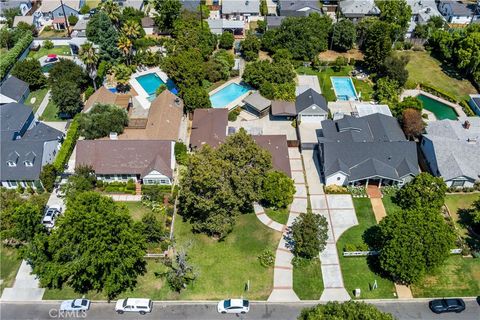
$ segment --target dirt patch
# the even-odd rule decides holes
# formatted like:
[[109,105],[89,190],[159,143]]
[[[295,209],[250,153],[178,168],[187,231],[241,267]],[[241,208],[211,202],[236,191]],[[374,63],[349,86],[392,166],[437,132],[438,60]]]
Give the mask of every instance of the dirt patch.
[[337,57],[341,56],[349,59],[352,58],[356,60],[363,60],[364,56],[362,52],[358,49],[352,49],[346,52],[337,52],[332,50],[328,50],[319,54],[318,56],[320,60],[327,61],[334,61]]
[[263,51],[259,51],[259,60],[265,60],[270,61],[274,60],[268,55],[268,53]]

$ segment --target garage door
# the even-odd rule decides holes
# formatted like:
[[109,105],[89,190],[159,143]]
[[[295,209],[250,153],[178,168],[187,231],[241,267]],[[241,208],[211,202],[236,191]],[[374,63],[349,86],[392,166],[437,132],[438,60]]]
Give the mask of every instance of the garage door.
[[327,118],[323,115],[301,115],[301,122],[312,123],[319,123]]

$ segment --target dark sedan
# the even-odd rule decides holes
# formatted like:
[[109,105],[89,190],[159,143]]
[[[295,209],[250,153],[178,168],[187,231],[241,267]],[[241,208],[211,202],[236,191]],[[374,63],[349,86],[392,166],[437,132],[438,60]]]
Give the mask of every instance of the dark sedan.
[[463,300],[461,299],[452,298],[450,299],[438,299],[430,301],[429,304],[430,309],[435,313],[440,314],[440,313],[453,312],[459,313],[465,310],[465,304]]

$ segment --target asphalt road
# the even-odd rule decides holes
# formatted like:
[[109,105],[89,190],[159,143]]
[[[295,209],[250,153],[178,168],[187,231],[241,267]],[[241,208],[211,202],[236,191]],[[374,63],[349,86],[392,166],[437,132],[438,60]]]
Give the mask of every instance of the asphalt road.
[[[30,303],[13,303],[1,302],[0,319],[5,320],[62,319],[86,319],[105,320],[128,319],[191,320],[213,320],[217,319],[226,320],[232,319],[259,320],[267,319],[278,320],[292,320],[296,319],[302,308],[314,305],[313,303],[285,303],[281,304],[252,302],[250,312],[246,315],[239,316],[217,314],[215,303],[180,303],[170,302],[166,303],[158,302],[154,303],[153,313],[142,316],[137,314],[129,314],[117,315],[114,311],[114,303],[93,303],[90,310],[86,314],[82,313],[66,315],[58,312],[59,303],[48,302]],[[437,315],[428,310],[427,301],[373,302],[379,309],[392,313],[400,320],[406,319],[437,320],[451,319],[460,320],[480,320],[480,307],[474,299],[466,300],[467,309],[462,313]]]

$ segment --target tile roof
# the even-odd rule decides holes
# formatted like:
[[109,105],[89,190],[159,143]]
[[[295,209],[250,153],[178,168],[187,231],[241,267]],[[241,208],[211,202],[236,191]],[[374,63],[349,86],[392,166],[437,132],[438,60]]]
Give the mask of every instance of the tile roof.
[[226,139],[228,120],[228,109],[223,108],[219,109],[210,108],[208,109],[196,109],[193,116],[192,127],[190,138],[190,146],[193,148],[200,148],[205,144],[215,147],[221,144]]

